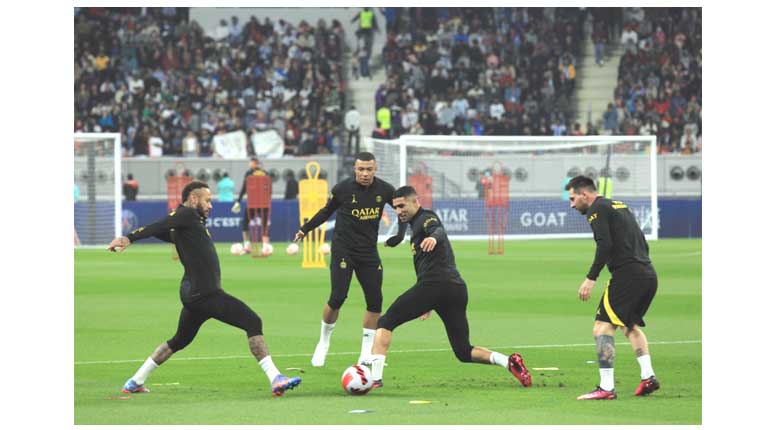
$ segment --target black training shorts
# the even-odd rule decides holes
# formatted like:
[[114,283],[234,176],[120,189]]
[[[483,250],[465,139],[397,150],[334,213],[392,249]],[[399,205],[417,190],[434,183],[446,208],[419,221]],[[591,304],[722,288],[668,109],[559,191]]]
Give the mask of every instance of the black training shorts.
[[347,297],[353,273],[354,272],[363,290],[368,312],[380,313],[382,308],[382,291],[383,271],[379,255],[376,251],[364,254],[332,252],[330,267],[331,290],[328,304],[333,309],[340,309]]
[[241,329],[245,331],[248,338],[263,334],[263,327],[261,318],[242,301],[220,290],[197,301],[185,304],[181,310],[179,318],[177,331],[173,337],[166,342],[173,351],[178,351],[184,348],[192,342],[203,323],[212,318]]
[[610,323],[618,326],[633,327],[637,325],[642,327],[646,325],[643,319],[657,291],[657,277],[651,278],[626,278],[618,279],[614,278],[610,280],[602,297],[596,313],[596,320]]

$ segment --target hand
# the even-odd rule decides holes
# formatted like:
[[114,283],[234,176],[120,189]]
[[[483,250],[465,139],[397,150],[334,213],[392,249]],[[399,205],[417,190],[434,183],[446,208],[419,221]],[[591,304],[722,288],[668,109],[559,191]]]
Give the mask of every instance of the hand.
[[385,245],[386,246],[393,247],[397,246],[403,241],[403,237],[397,235],[391,237],[386,240]]
[[114,239],[109,245],[107,249],[112,252],[122,252],[131,245],[131,241],[127,237],[123,236]]
[[241,208],[240,202],[239,201],[235,201],[234,205],[232,206],[231,211],[232,213],[237,214],[240,212]]
[[302,230],[298,230],[295,236],[294,241],[296,243],[298,243],[301,239],[305,237],[307,235]]
[[432,312],[433,311],[428,311],[419,317],[419,319],[423,321],[428,319],[430,316]]
[[578,293],[581,300],[585,302],[589,300],[591,293],[591,291],[595,285],[595,280],[585,279],[581,285]]
[[436,239],[432,237],[427,237],[421,242],[420,247],[424,252],[431,252],[435,247],[437,243]]

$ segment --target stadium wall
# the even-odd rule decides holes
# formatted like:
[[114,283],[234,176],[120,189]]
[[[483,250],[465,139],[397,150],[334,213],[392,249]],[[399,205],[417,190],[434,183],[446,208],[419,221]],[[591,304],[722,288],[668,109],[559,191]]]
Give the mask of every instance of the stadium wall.
[[[165,157],[158,159],[126,158],[122,160],[122,173],[131,173],[139,183],[139,199],[150,200],[166,199],[166,172],[185,166],[196,179],[205,174],[209,185],[214,188],[216,181],[212,178],[215,172],[228,172],[239,191],[247,165],[246,160],[229,160],[210,158],[192,158]],[[528,156],[499,156],[498,161],[513,172],[524,168],[525,175],[523,179],[512,178],[510,182],[512,197],[545,196],[555,195],[562,191],[562,180],[557,180],[557,172],[565,172],[576,169],[584,174],[591,169],[593,174],[597,174],[600,162],[600,156],[571,154],[562,156],[546,155],[539,158]],[[473,198],[477,196],[476,177],[468,178],[470,168],[486,169],[495,161],[480,157],[470,158],[464,161],[429,155],[421,158],[434,172],[434,198]],[[658,156],[658,193],[660,197],[700,197],[702,181],[702,159],[700,154],[688,155],[667,154]],[[614,181],[615,194],[648,193],[643,177],[642,157],[621,155],[617,157],[616,168],[622,167],[627,177],[615,176]],[[273,182],[273,198],[284,197],[285,183],[283,172],[289,169],[299,178],[299,173],[312,158],[300,157],[296,158],[262,159],[262,167],[277,177]],[[336,155],[315,156],[330,183],[339,178],[339,163]],[[110,179],[111,171],[104,171],[101,176],[107,184]],[[75,181],[81,185],[85,183],[77,168]],[[380,163],[379,170],[386,170],[397,167]]]
[[[589,228],[583,217],[568,207],[567,202],[531,199],[511,200],[508,234],[542,234],[562,232],[589,232]],[[659,237],[664,238],[702,238],[702,198],[660,198],[658,203],[660,215],[660,226]],[[481,200],[434,200],[434,207],[451,234],[487,234],[483,216],[483,204]],[[289,242],[299,227],[298,200],[274,200],[272,204],[270,235],[272,242]],[[215,202],[207,226],[215,242],[241,242],[241,215],[231,214],[231,202]],[[122,222],[124,233],[163,217],[167,210],[167,202],[123,202]],[[646,200],[633,199],[628,201],[638,219],[648,219]],[[333,218],[329,221],[326,237],[330,239],[334,225]],[[148,242],[157,241],[149,238]]]

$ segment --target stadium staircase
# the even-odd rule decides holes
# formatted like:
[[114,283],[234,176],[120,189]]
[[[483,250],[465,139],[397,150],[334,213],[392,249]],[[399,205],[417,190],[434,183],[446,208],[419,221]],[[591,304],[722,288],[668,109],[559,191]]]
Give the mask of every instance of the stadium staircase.
[[588,122],[599,125],[602,123],[602,116],[606,109],[608,104],[613,101],[613,95],[617,84],[619,63],[624,51],[620,44],[607,48],[603,66],[598,66],[595,62],[594,45],[590,37],[586,37],[584,48],[584,58],[577,77],[578,85],[576,99],[577,121],[582,124],[582,130]]
[[[365,138],[370,137],[376,125],[376,112],[374,102],[376,92],[380,84],[386,82],[386,77],[384,68],[376,57],[378,55],[372,54],[371,69],[372,79],[362,77],[356,80],[349,76],[348,86],[350,93],[346,109],[349,109],[350,105],[354,105],[360,114],[361,120],[361,150],[365,150],[369,151],[373,149],[365,146]],[[347,53],[345,64],[349,65],[352,53]],[[374,52],[379,52],[375,45]]]

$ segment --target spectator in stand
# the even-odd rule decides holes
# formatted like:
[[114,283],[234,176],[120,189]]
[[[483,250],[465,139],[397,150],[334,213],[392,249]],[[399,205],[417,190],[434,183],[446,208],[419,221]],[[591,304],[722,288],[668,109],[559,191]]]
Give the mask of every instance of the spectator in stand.
[[[410,25],[408,29],[398,28],[396,34],[389,34],[383,51],[383,60],[386,65],[386,89],[377,94],[376,109],[387,103],[379,99],[387,96],[389,82],[396,86],[401,115],[401,131],[407,132],[403,115],[409,114],[407,90],[411,90],[418,104],[414,109],[420,116],[414,131],[429,134],[444,133],[502,135],[542,129],[549,134],[552,112],[562,112],[561,121],[568,127],[566,119],[573,116],[571,98],[574,92],[575,60],[581,53],[581,21],[578,8],[558,8],[552,15],[538,8],[409,8]],[[446,111],[453,111],[453,118],[449,119]],[[527,112],[527,122],[521,118]]]
[[603,127],[607,135],[614,135],[618,134],[619,120],[618,114],[615,108],[613,103],[609,103],[607,110],[603,113]]
[[[323,20],[314,28],[303,22],[297,26],[280,19],[276,24],[266,18],[263,24],[253,18],[244,26],[235,17],[230,25],[224,20],[216,27],[205,30],[195,21],[189,21],[187,9],[161,8],[86,8],[76,18],[74,103],[76,128],[86,132],[101,131],[120,131],[129,156],[158,155],[156,146],[147,146],[152,129],[159,128],[163,155],[180,155],[183,151],[183,139],[189,130],[200,136],[200,155],[211,155],[210,137],[220,125],[225,133],[250,130],[248,122],[259,108],[265,113],[270,128],[285,136],[291,120],[332,123],[333,143],[342,138],[341,111],[323,109],[317,91],[328,88],[335,103],[341,100],[342,75],[338,62],[341,57],[344,33],[340,23],[333,22],[329,28]],[[274,99],[279,111],[294,110],[294,116],[270,116]],[[292,151],[295,146],[285,145]]]
[[355,106],[351,106],[350,110],[344,116],[345,128],[347,131],[347,142],[345,154],[349,155],[352,154],[356,154],[360,152],[360,115]]
[[631,53],[637,53],[638,47],[638,34],[634,29],[632,25],[626,27],[622,33],[621,38],[621,44],[623,48],[626,52]]
[[598,66],[603,66],[604,62],[605,50],[605,46],[607,39],[607,34],[602,23],[595,23],[594,30],[592,36],[593,41],[594,45],[595,61]]
[[[626,39],[629,44],[637,38],[638,44],[626,52],[620,62],[617,86],[614,92],[614,99],[617,110],[620,132],[636,134],[650,134],[658,136],[659,153],[689,153],[700,150],[700,145],[692,142],[692,135],[697,141],[697,130],[701,128],[702,109],[701,104],[701,33],[700,8],[628,8],[626,15],[637,27],[635,37],[629,35]],[[687,136],[686,127],[692,128]]]
[[696,152],[697,148],[697,137],[693,133],[692,127],[686,127],[683,135],[680,140],[680,144],[679,146],[681,154],[690,154]]
[[566,135],[566,127],[560,120],[558,116],[556,116],[551,125],[552,135],[555,136],[561,136]]
[[130,172],[127,176],[127,180],[123,184],[122,189],[122,193],[124,197],[127,201],[136,201],[139,190],[139,185],[136,180],[134,180],[133,176]]
[[584,134],[582,130],[581,129],[581,124],[577,122],[574,125],[573,130],[571,133],[572,136],[584,136]]

